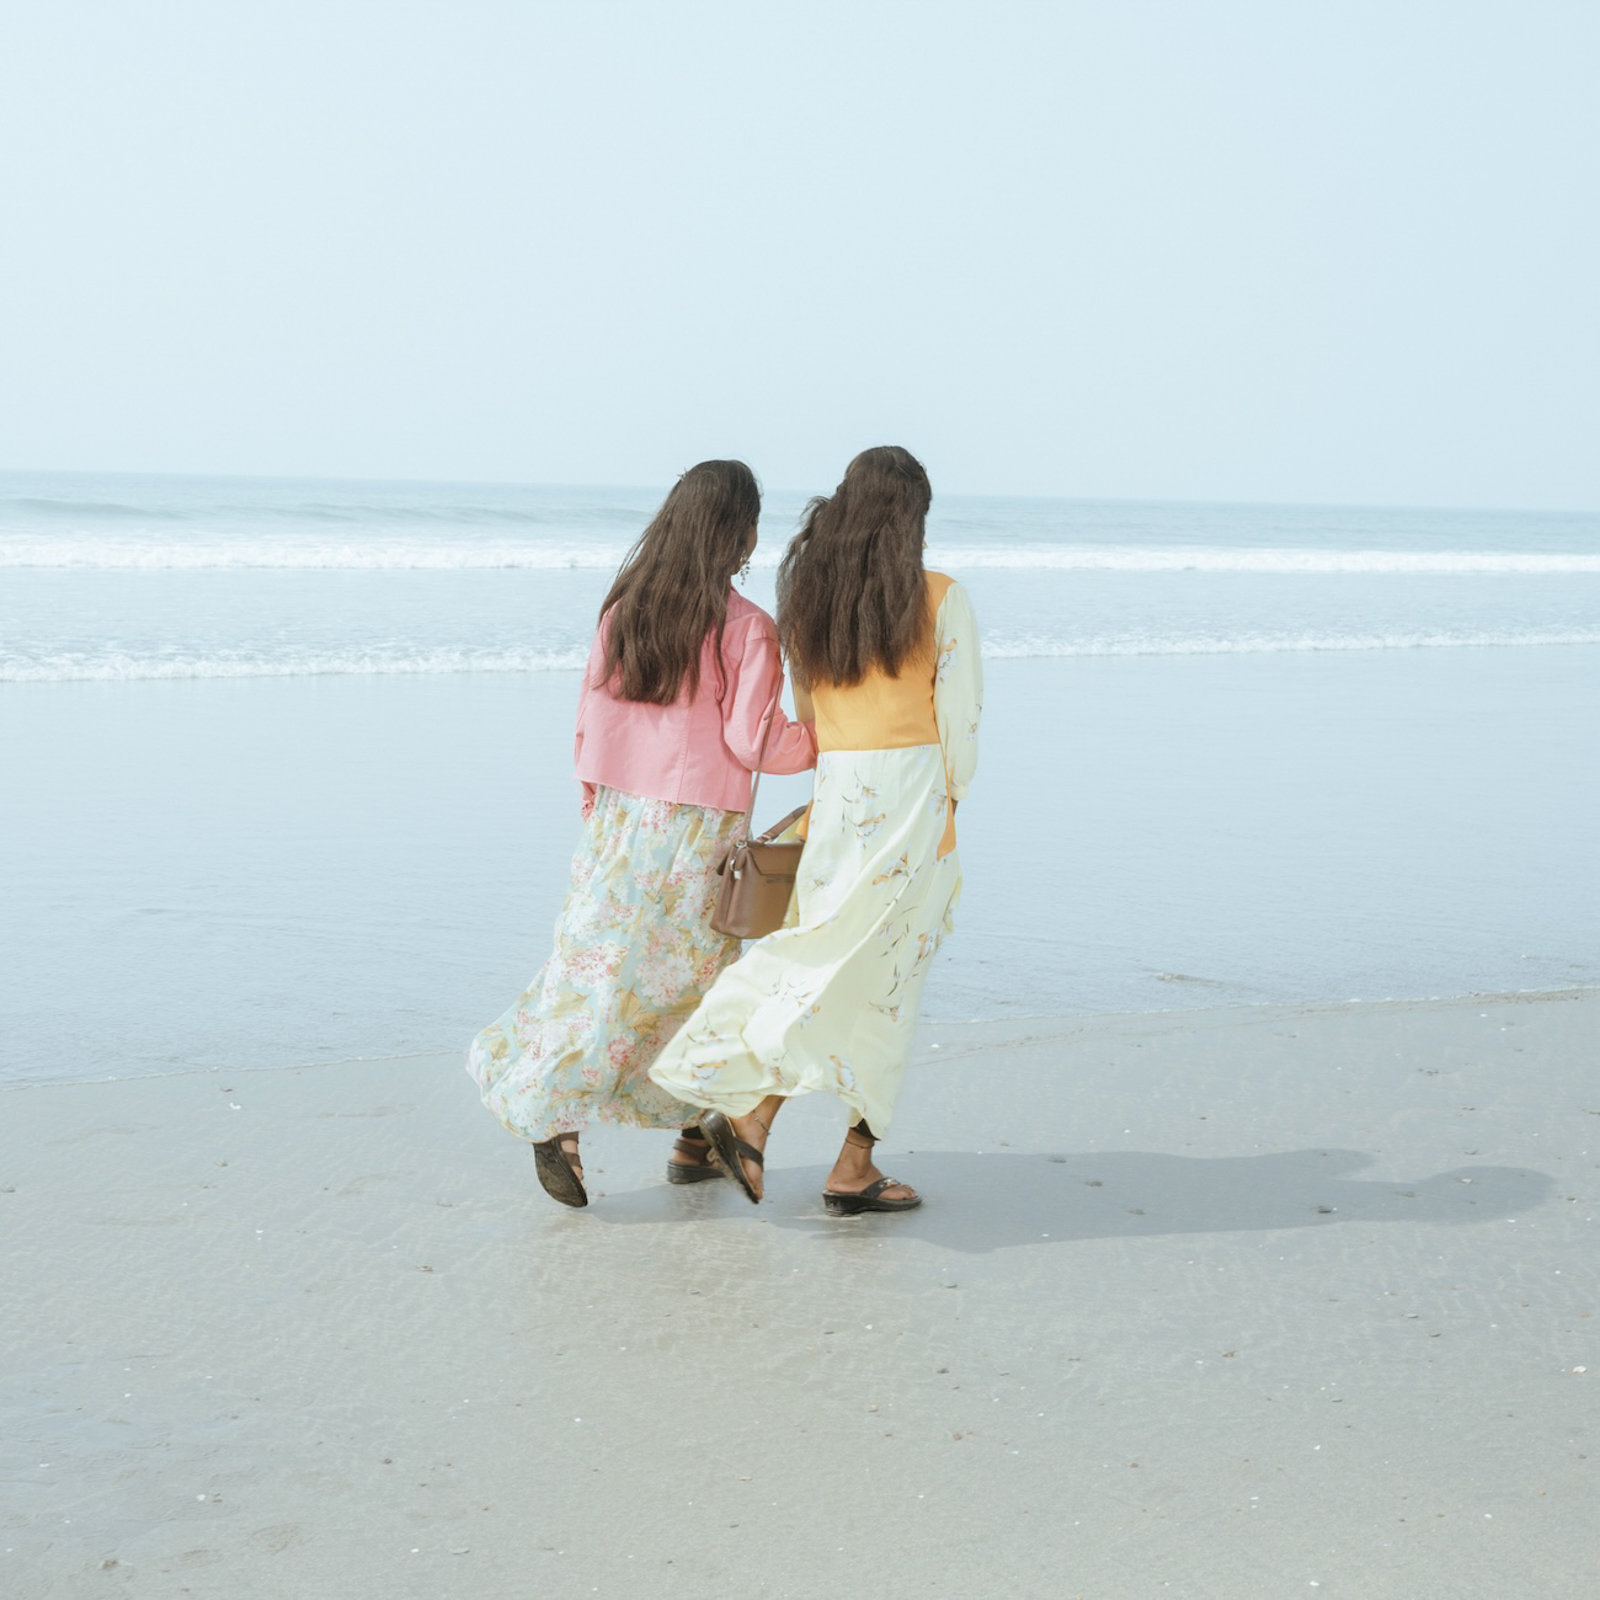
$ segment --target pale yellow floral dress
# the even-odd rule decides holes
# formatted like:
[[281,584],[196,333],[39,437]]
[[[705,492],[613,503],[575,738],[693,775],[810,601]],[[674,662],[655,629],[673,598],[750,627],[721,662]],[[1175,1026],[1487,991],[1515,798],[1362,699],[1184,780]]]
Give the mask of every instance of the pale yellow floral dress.
[[556,927],[554,952],[530,985],[506,1013],[472,1040],[467,1064],[487,1107],[513,1132],[537,1142],[600,1120],[650,1128],[692,1126],[700,1114],[651,1081],[645,1071],[666,1038],[689,1016],[717,973],[738,955],[740,944],[711,930],[708,920],[720,880],[715,868],[744,824],[744,813],[652,799],[600,786],[573,861],[571,887]]
[[[921,663],[857,690],[815,690],[819,749],[814,797],[789,926],[749,946],[720,976],[650,1069],[651,1079],[678,1099],[731,1115],[745,1115],[767,1095],[825,1090],[838,1095],[878,1138],[887,1133],[908,1060],[920,999],[932,958],[951,927],[962,884],[950,803],[964,798],[976,767],[982,688],[978,632],[970,604],[959,583],[929,573],[930,597],[936,604],[933,645]],[[838,748],[840,740],[864,745],[875,727],[897,743],[879,748]],[[908,686],[920,669],[932,708],[924,714]],[[928,742],[909,743],[925,726]]]

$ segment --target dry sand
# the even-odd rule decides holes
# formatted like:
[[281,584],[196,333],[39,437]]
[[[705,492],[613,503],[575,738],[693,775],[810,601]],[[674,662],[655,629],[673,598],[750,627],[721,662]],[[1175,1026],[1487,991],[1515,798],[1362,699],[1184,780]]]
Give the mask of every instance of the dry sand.
[[454,1057],[19,1089],[0,1095],[4,1272],[4,1599],[195,1595],[227,1600],[389,1600],[394,1597],[1014,1596],[1577,1600],[1600,1593],[1596,1215],[1600,1215],[1600,993],[1585,993],[926,1028],[884,1165],[924,1188],[929,1203],[913,1215],[828,1222],[816,1196],[843,1123],[833,1103],[798,1102],[777,1125],[767,1203],[756,1211],[726,1185],[665,1186],[666,1136],[598,1129],[586,1143],[594,1205],[568,1213],[541,1194],[527,1150],[489,1119]]

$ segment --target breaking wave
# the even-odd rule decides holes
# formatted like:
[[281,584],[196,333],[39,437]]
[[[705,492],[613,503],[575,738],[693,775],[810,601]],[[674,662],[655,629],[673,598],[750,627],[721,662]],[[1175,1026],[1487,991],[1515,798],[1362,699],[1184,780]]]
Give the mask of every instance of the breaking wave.
[[[56,538],[33,535],[0,535],[0,568],[87,571],[198,571],[257,570],[354,571],[615,570],[632,541],[582,536],[540,540],[482,539],[436,540],[380,536],[348,541],[313,538],[141,538],[98,535]],[[933,544],[929,563],[952,570],[1299,575],[1600,575],[1600,552],[1338,550],[1303,548],[1104,546],[1057,544],[946,546]],[[756,566],[775,568],[782,552],[774,543],[757,552]]]
[[[310,652],[272,657],[244,653],[139,655],[123,652],[65,653],[34,660],[0,657],[0,682],[16,683],[424,675],[459,673],[534,673],[581,670],[587,659],[587,647],[563,649],[485,650],[442,648],[417,651]],[[1113,636],[1073,638],[1002,634],[984,639],[983,655],[990,660],[1149,656],[1217,655],[1598,645],[1599,629],[1353,635],[1340,634]]]

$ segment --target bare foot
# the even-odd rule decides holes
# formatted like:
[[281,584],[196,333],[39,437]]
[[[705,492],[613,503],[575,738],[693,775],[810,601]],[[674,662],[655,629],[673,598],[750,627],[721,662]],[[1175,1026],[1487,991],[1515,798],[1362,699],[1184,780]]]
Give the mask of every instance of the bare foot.
[[672,1160],[679,1165],[693,1167],[712,1167],[709,1142],[695,1129],[685,1129],[680,1131],[673,1148]]
[[[734,1135],[757,1151],[764,1153],[774,1117],[782,1106],[784,1096],[768,1095],[750,1113],[724,1118]],[[757,1201],[764,1195],[764,1176],[762,1163],[740,1155],[739,1162],[750,1193]],[[728,1176],[737,1178],[737,1174],[729,1172]]]
[[711,1159],[709,1142],[697,1127],[681,1129],[666,1163],[667,1182],[677,1185],[691,1185],[712,1180],[720,1180],[725,1176],[721,1168]]
[[[746,1115],[728,1119],[737,1137],[764,1153],[771,1127],[756,1111]],[[758,1199],[764,1195],[764,1170],[762,1165],[746,1157],[740,1156],[740,1163],[751,1188]]]
[[[873,1161],[873,1141],[859,1141],[853,1130],[847,1136],[825,1184],[825,1191],[838,1194],[854,1194],[862,1192],[885,1176]],[[879,1198],[891,1202],[916,1198],[916,1192],[910,1185],[895,1183],[882,1191]]]

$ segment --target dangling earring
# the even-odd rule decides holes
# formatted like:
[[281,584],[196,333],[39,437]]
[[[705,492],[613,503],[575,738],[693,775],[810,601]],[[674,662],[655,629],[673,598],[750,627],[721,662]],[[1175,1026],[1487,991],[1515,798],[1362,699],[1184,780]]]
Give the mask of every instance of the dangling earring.
[[737,575],[741,581],[745,581],[749,578],[751,570],[751,559],[748,555],[738,570]]

